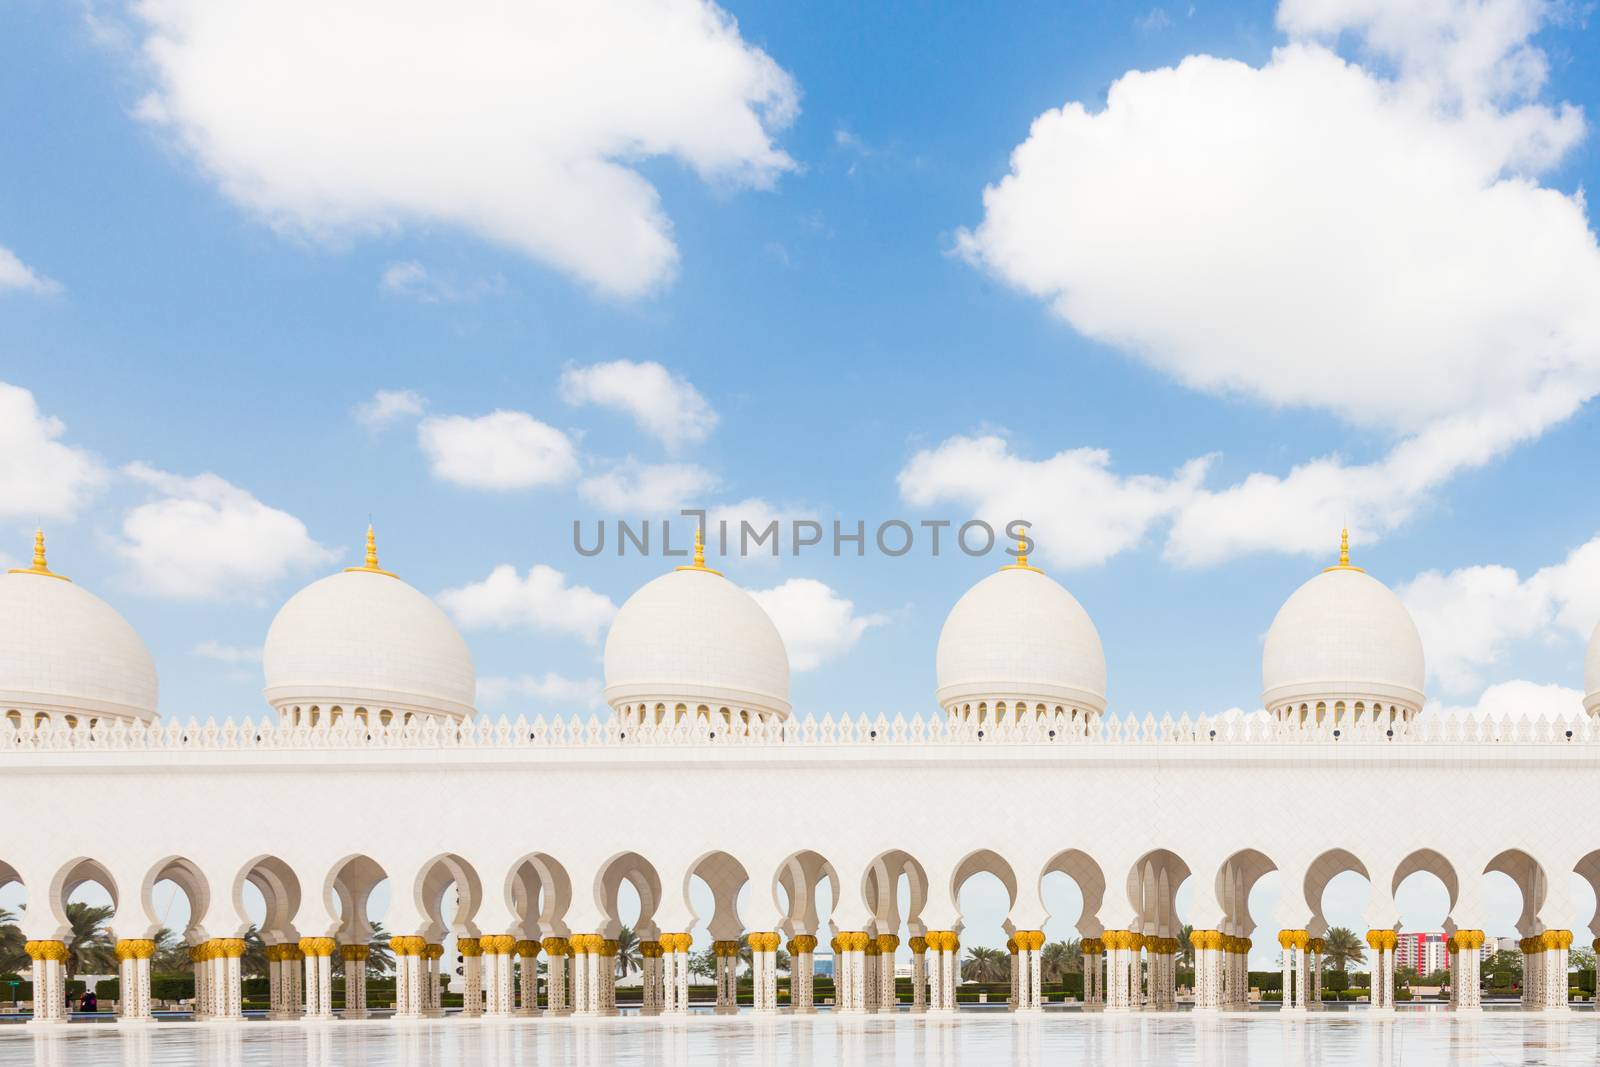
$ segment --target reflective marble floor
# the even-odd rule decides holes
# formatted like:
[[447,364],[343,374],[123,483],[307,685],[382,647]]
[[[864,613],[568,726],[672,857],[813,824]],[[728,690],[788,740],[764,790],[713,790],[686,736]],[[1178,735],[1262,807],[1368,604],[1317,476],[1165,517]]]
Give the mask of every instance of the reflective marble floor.
[[789,1067],[1002,1064],[1012,1067],[1147,1064],[1234,1067],[1245,1065],[1404,1067],[1435,1065],[1588,1065],[1600,1062],[1600,1017],[1586,1012],[1561,1019],[1492,1011],[1473,1021],[1438,1013],[1415,1013],[1382,1020],[1352,1011],[1294,1020],[1267,1013],[1202,1020],[1186,1015],[1116,1017],[1065,1013],[1025,1019],[998,1013],[970,1013],[945,1022],[922,1017],[694,1018],[674,1022],[621,1018],[581,1022],[540,1020],[489,1024],[456,1020],[400,1025],[385,1021],[314,1026],[257,1022],[229,1027],[169,1023],[134,1029],[98,1024],[73,1025],[43,1032],[19,1025],[0,1028],[0,1065],[43,1067],[199,1067],[426,1067],[494,1067],[635,1065],[639,1067]]

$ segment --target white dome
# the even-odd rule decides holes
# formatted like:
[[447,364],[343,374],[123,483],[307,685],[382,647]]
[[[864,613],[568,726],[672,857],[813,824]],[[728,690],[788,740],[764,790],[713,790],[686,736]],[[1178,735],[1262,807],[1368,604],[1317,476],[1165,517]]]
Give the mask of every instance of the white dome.
[[1328,569],[1300,586],[1280,609],[1266,636],[1263,657],[1263,704],[1271,710],[1291,704],[1345,701],[1397,705],[1409,715],[1421,710],[1424,700],[1424,659],[1421,639],[1410,614],[1397,596],[1382,583],[1354,567],[1343,565]]
[[790,713],[788,656],[780,633],[762,607],[739,586],[714,571],[701,567],[684,567],[658,577],[637,590],[622,606],[611,626],[604,649],[605,699],[618,713],[638,718],[660,703],[670,716],[680,703],[692,714],[702,704],[715,713],[726,707],[734,717],[745,711],[752,717],[786,719]]
[[1591,714],[1600,715],[1600,625],[1597,625],[1591,636],[1588,646],[1585,667],[1585,696],[1584,706]]
[[1106,708],[1106,663],[1100,639],[1091,617],[1069,592],[1036,568],[1012,565],[993,573],[969,589],[949,612],[939,638],[936,663],[938,703],[952,713],[957,705],[1025,702],[1098,713]]
[[373,721],[384,711],[461,718],[474,715],[475,671],[470,652],[453,624],[434,601],[403,581],[376,568],[375,556],[369,553],[369,566],[331,575],[300,590],[280,610],[270,626],[263,650],[266,699],[282,713],[317,707],[323,715],[338,706],[347,714],[364,707]]
[[36,552],[36,570],[0,574],[0,713],[17,711],[23,721],[31,723],[31,713],[151,721],[157,718],[158,680],[153,662],[141,637],[117,611],[82,587],[43,570],[42,540]]

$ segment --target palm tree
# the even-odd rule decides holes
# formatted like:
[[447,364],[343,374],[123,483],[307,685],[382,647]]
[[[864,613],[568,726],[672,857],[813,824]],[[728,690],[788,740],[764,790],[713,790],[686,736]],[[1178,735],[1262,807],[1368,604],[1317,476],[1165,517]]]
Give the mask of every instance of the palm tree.
[[617,946],[616,962],[617,978],[624,978],[636,971],[642,970],[642,956],[639,939],[633,928],[623,925],[616,938]]
[[1193,926],[1189,924],[1183,924],[1180,929],[1178,939],[1178,957],[1180,965],[1191,970],[1195,964],[1195,953],[1191,937],[1193,930]]
[[16,924],[17,915],[9,909],[0,908],[0,973],[19,972],[28,965],[28,958],[24,950],[25,938]]
[[961,964],[961,977],[962,981],[981,982],[999,982],[1009,977],[1009,963],[1008,954],[1004,951],[983,946],[974,946],[968,949],[968,958]]
[[1068,974],[1081,972],[1082,968],[1081,939],[1072,938],[1067,940],[1053,942],[1044,946],[1041,955],[1041,972],[1045,981],[1059,983]]
[[706,979],[714,979],[716,974],[715,965],[715,955],[713,950],[709,948],[701,952],[690,954],[688,965],[689,974],[698,977]]
[[243,939],[245,943],[245,952],[240,965],[241,975],[245,977],[265,977],[269,975],[270,968],[266,953],[266,947],[257,927],[252,923]]
[[1324,939],[1323,964],[1344,973],[1351,964],[1358,964],[1366,961],[1362,940],[1350,928],[1336,927],[1329,930]]
[[65,968],[67,979],[72,981],[81,970],[90,973],[116,973],[117,965],[107,925],[115,910],[110,906],[95,906],[80,902],[69,902],[65,907],[71,936]]
[[367,975],[372,976],[386,975],[394,971],[394,959],[390,944],[390,934],[383,926],[381,922],[374,921],[370,923],[371,934],[367,964]]
[[156,974],[167,974],[180,973],[189,969],[190,965],[188,945],[181,935],[169,928],[161,927],[152,939],[155,943],[155,952],[151,960],[151,973]]

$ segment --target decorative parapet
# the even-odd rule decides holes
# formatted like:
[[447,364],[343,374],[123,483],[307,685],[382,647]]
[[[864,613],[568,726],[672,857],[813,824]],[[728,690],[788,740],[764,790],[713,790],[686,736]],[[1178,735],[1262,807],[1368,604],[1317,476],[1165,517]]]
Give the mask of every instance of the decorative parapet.
[[1600,721],[1584,716],[1556,719],[1475,720],[1425,717],[1407,724],[1304,725],[1228,715],[1131,719],[1107,717],[976,724],[953,721],[945,717],[809,718],[729,727],[725,724],[627,725],[607,715],[585,719],[481,719],[460,722],[435,719],[387,726],[352,723],[313,727],[287,725],[278,719],[171,722],[22,726],[0,724],[0,753],[83,751],[107,752],[518,749],[739,746],[778,747],[991,745],[1040,747],[1089,744],[1119,746],[1308,745],[1414,746],[1425,745],[1593,745],[1600,741]]

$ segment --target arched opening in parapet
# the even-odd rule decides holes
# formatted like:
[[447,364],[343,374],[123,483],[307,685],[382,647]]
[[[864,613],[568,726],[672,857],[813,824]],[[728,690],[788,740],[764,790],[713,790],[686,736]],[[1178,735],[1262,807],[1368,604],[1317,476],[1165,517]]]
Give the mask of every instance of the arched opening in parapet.
[[149,939],[156,942],[158,958],[169,962],[187,947],[199,944],[209,938],[203,925],[211,904],[209,882],[196,864],[184,857],[170,855],[149,869],[139,888],[144,924],[141,928],[115,932],[119,938]]
[[114,935],[111,924],[119,899],[117,884],[105,866],[92,858],[80,857],[65,864],[51,881],[50,904],[57,924],[56,939],[66,942],[69,954],[65,966],[69,978],[74,977],[88,964],[92,967],[109,955],[114,945]]
[[955,901],[960,922],[960,976],[962,981],[1005,983],[1010,980],[1010,952],[1006,946],[1014,927],[1009,915],[1016,902],[1018,885],[1014,870],[995,850],[983,849],[971,853],[957,865],[950,884],[950,897]]
[[[1097,916],[1104,901],[1106,882],[1102,869],[1087,853],[1076,849],[1066,849],[1051,858],[1040,873],[1039,896],[1049,916],[1044,927],[1046,943],[1041,953],[1041,977],[1048,993],[1051,987],[1073,981],[1069,976],[1083,974],[1082,940],[1099,936],[1104,930]],[[1077,995],[1081,996],[1081,983]]]
[[816,936],[825,953],[832,934],[828,928],[839,893],[839,878],[832,864],[821,854],[813,850],[801,850],[785,859],[774,874],[772,886],[773,901],[784,918],[782,933],[789,938],[802,935]]
[[602,865],[595,881],[596,902],[604,918],[599,934],[618,943],[614,959],[618,980],[625,979],[642,971],[643,961],[641,942],[659,940],[660,932],[655,919],[662,895],[661,879],[655,867],[637,852],[625,852],[615,856]]
[[[27,940],[19,925],[27,909],[28,901],[28,890],[16,868],[0,860],[0,937],[20,947]],[[19,970],[26,969],[27,957],[23,956],[20,960],[15,961],[14,966]]]
[[737,859],[725,851],[714,851],[704,855],[691,864],[684,881],[684,894],[696,921],[693,933],[697,952],[709,948],[712,941],[738,941],[744,936],[744,926],[740,916],[740,899],[750,882],[747,868]]
[[928,896],[928,877],[921,863],[904,850],[891,850],[876,857],[868,866],[862,881],[862,899],[871,918],[871,926],[866,932],[874,936],[895,938],[892,960],[910,962],[910,938],[927,932],[921,915]]
[[1453,864],[1441,853],[1432,849],[1422,849],[1409,854],[1396,868],[1391,888],[1399,921],[1396,952],[1396,974],[1405,987],[1442,987],[1448,984],[1450,966],[1447,938],[1457,927],[1451,917],[1459,897],[1459,880]]
[[571,880],[563,865],[546,853],[530,853],[514,864],[506,879],[504,890],[513,915],[517,917],[516,929],[509,931],[521,940],[539,940],[556,937],[566,937],[573,933],[566,921],[572,898]]
[[1176,938],[1180,925],[1176,900],[1179,889],[1190,876],[1190,868],[1177,854],[1167,849],[1157,849],[1145,854],[1129,870],[1125,883],[1128,900],[1136,915],[1134,932],[1159,938]]
[[366,968],[368,976],[377,977],[390,973],[394,966],[389,944],[392,933],[383,923],[392,892],[392,884],[384,868],[370,856],[356,854],[344,858],[332,867],[323,885],[324,898],[330,913],[338,917],[337,945],[369,946]]
[[[1497,884],[1492,879],[1496,875],[1508,878],[1515,892],[1516,918],[1512,923],[1510,933],[1519,938],[1530,937],[1543,931],[1543,925],[1537,916],[1548,895],[1549,887],[1545,870],[1530,854],[1518,849],[1509,849],[1495,856],[1485,867],[1485,882],[1491,887]],[[1502,926],[1494,932],[1496,936],[1509,936]],[[1498,883],[1503,892],[1505,883]]]
[[249,937],[253,930],[265,944],[297,943],[300,935],[294,921],[301,905],[301,886],[298,878],[286,862],[275,856],[263,855],[248,862],[234,879],[232,893],[237,925],[232,931],[209,931],[213,937]]
[[1575,930],[1575,945],[1600,935],[1600,849],[1586,855],[1575,865],[1573,873],[1574,914],[1578,916],[1589,915],[1588,938],[1583,937]]
[[1308,868],[1304,886],[1305,900],[1313,915],[1308,931],[1314,936],[1321,936],[1325,943],[1323,958],[1325,968],[1343,973],[1345,982],[1352,985],[1351,976],[1368,971],[1367,922],[1366,912],[1371,898],[1371,882],[1367,866],[1351,850],[1336,848],[1323,853]]
[[443,943],[447,937],[478,937],[480,932],[473,921],[483,899],[481,881],[473,866],[460,856],[453,854],[442,854],[424,864],[416,878],[413,891],[416,908],[426,921],[422,935],[428,943]]

